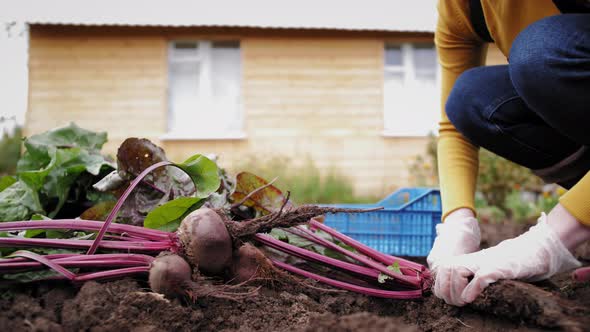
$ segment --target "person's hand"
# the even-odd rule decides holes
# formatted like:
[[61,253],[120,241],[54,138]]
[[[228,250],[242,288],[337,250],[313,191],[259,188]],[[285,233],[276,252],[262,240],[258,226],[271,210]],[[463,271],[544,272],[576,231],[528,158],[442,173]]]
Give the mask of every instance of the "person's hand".
[[427,258],[427,262],[432,272],[436,273],[438,262],[449,257],[475,252],[479,249],[481,237],[478,222],[471,210],[467,209],[459,209],[448,215],[443,223],[436,226],[437,235],[432,248]]
[[[434,294],[438,297],[443,299],[449,304],[461,306],[471,302],[490,284],[500,279],[522,279],[530,281],[542,280],[560,272],[575,268],[581,265],[564,245],[557,234],[555,229],[547,223],[547,216],[543,213],[537,224],[528,231],[514,239],[506,240],[494,247],[469,254],[447,258],[440,262],[435,275]],[[473,279],[468,281],[472,275]]]

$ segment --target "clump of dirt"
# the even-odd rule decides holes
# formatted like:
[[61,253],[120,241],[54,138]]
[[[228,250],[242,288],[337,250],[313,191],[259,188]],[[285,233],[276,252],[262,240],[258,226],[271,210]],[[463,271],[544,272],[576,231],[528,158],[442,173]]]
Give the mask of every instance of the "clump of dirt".
[[62,329],[59,323],[58,316],[49,308],[42,305],[40,299],[32,297],[26,294],[17,294],[9,299],[4,299],[12,296],[6,294],[0,302],[0,309],[2,313],[0,316],[0,329],[4,331],[57,331],[61,331]]
[[521,234],[527,231],[535,223],[517,223],[513,222],[493,223],[484,223],[480,223],[481,237],[481,247],[484,248],[492,247],[496,245],[502,241],[506,239],[512,238]]
[[473,305],[462,308],[453,307],[430,295],[421,300],[404,301],[373,298],[351,293],[321,293],[311,288],[275,290],[263,288],[258,295],[238,302],[220,299],[200,299],[191,305],[177,300],[170,301],[147,290],[140,281],[128,279],[105,283],[88,282],[77,290],[68,283],[54,284],[42,283],[0,291],[0,330],[5,331],[185,331],[268,331],[376,331],[380,330],[397,331],[538,331],[542,328],[559,328],[572,331],[580,331],[580,327],[588,326],[588,311],[581,307],[590,301],[590,285],[566,285],[570,280],[562,275],[561,279],[543,286],[548,290],[543,290],[536,286],[517,282],[503,282],[491,286],[484,296]]
[[141,289],[136,281],[130,280],[124,280],[103,284],[92,282],[85,283],[74,299],[65,302],[62,310],[61,321],[64,330],[71,331],[91,330],[98,331],[122,331],[126,330],[143,331],[151,331],[172,330],[177,331],[188,330],[187,327],[198,325],[203,315],[199,310],[193,310],[189,307],[184,307],[178,302],[172,302],[158,294]]
[[472,308],[515,320],[519,319],[547,328],[559,328],[570,331],[583,331],[590,326],[590,309],[584,306],[564,298],[556,294],[531,284],[510,280],[504,280],[490,286],[483,295],[471,304]]
[[343,331],[348,332],[359,331],[380,331],[403,332],[417,332],[420,330],[415,326],[409,325],[400,317],[383,317],[365,312],[342,316],[338,316],[334,314],[326,314],[314,315],[311,322],[301,331],[312,332]]

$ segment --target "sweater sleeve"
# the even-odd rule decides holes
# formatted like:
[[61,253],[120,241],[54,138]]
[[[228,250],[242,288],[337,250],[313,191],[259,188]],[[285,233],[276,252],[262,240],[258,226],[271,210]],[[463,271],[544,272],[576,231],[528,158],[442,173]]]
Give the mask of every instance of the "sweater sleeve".
[[438,6],[439,17],[435,34],[435,41],[439,59],[442,69],[441,119],[439,125],[438,153],[438,166],[443,209],[443,220],[451,212],[459,208],[469,208],[475,212],[475,191],[478,167],[478,148],[465,139],[455,128],[446,115],[445,106],[447,99],[456,80],[461,73],[470,68],[484,65],[487,47],[477,36],[472,27],[469,18],[468,0],[454,1],[440,0]]
[[583,224],[590,227],[590,203],[588,199],[588,193],[590,193],[590,172],[588,172],[579,182],[560,198],[560,203],[575,217]]

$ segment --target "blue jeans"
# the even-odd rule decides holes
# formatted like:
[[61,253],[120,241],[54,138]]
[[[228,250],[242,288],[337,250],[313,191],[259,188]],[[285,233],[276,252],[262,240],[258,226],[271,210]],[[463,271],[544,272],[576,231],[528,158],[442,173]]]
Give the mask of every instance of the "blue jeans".
[[556,182],[568,189],[590,170],[590,14],[563,14],[542,19],[530,25],[517,36],[511,48],[508,65],[479,67],[464,72],[457,80],[446,103],[446,113],[453,124],[471,143],[485,148],[509,160],[528,168],[548,182]]

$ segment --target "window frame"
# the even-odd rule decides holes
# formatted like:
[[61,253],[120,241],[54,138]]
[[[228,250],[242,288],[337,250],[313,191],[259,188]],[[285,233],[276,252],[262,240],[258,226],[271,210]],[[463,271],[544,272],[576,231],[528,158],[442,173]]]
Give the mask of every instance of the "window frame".
[[[194,39],[172,39],[167,41],[167,79],[166,96],[167,100],[166,105],[166,133],[159,138],[163,140],[239,140],[247,138],[245,130],[245,124],[243,104],[243,77],[242,73],[243,64],[242,41],[238,39],[206,39],[196,38]],[[197,130],[189,132],[173,128],[171,119],[173,106],[171,86],[172,78],[171,69],[173,64],[185,62],[189,63],[194,62],[200,66],[199,83],[199,88],[195,93],[201,98],[205,97],[209,102],[213,102],[213,74],[211,69],[213,66],[212,54],[213,44],[217,42],[236,42],[239,60],[239,72],[237,73],[239,90],[238,99],[235,110],[238,115],[237,120],[239,129],[235,130],[231,130],[220,128],[206,132],[200,132]],[[196,43],[197,47],[197,55],[188,57],[176,58],[173,56],[177,43]],[[205,48],[206,54],[202,53]]]
[[[387,120],[387,112],[408,111],[401,107],[394,107],[387,104],[387,93],[385,87],[387,73],[402,73],[403,77],[402,84],[409,88],[418,81],[414,63],[414,51],[421,45],[431,45],[435,55],[435,95],[433,96],[437,101],[433,111],[436,112],[437,118],[440,118],[440,104],[441,76],[442,72],[435,46],[433,42],[421,41],[404,42],[386,41],[383,46],[383,82],[382,86],[383,92],[383,125],[382,136],[387,137],[426,137],[431,134],[438,135],[438,122],[430,126],[425,126],[425,130],[419,129],[413,129],[409,131],[399,130],[404,126],[390,126]],[[402,65],[387,65],[386,51],[388,47],[399,47],[401,51]]]

